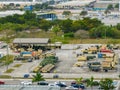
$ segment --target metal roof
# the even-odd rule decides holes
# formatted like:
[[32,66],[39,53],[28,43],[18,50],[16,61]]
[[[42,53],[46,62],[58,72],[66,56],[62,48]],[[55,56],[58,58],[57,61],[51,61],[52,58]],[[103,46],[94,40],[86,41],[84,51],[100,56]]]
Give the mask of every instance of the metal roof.
[[49,42],[49,38],[15,38],[13,41],[14,44],[47,44]]
[[72,0],[74,1],[63,2],[59,4],[55,5],[58,6],[83,6],[92,2],[96,0]]

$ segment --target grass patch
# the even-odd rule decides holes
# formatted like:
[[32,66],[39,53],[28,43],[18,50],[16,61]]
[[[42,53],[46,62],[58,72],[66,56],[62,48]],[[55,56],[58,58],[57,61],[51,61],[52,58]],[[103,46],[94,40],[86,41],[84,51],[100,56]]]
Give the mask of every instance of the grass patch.
[[4,72],[6,73],[10,73],[14,71],[14,69],[8,69],[8,70]]
[[62,42],[64,44],[111,44],[120,43],[120,39],[114,39],[110,38],[102,39],[85,39],[75,38],[65,37],[61,36],[63,35],[63,32],[59,32],[58,35],[54,35],[56,34],[53,32],[48,32],[50,31],[47,32],[43,31],[40,31],[36,32],[32,32],[28,33],[24,32],[19,32],[16,37],[17,38],[22,38],[20,37],[24,38],[22,37],[29,38],[34,38],[32,37],[37,38],[50,38],[51,42],[51,43],[58,42]]
[[23,64],[17,64],[12,67],[19,67]]
[[120,43],[120,39],[73,39],[68,41],[70,42],[68,43],[77,44],[115,44]]
[[0,78],[11,78],[11,76],[7,75],[0,75]]

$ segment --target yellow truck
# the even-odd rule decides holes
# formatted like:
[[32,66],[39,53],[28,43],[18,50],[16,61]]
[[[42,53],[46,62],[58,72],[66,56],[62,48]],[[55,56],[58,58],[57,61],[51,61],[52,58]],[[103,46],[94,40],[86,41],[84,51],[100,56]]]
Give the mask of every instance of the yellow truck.
[[72,66],[77,67],[82,67],[86,64],[85,63],[84,61],[79,61],[81,62],[77,62]]
[[85,56],[78,56],[77,60],[80,61],[87,61],[87,57]]
[[50,71],[56,66],[52,64],[48,64],[44,66],[41,70],[41,72],[46,73],[50,72]]
[[38,66],[34,68],[33,71],[34,73],[39,72],[42,67],[43,66]]
[[110,61],[107,60],[103,61],[101,65],[103,70],[106,72],[109,70],[115,69],[115,62],[114,61]]

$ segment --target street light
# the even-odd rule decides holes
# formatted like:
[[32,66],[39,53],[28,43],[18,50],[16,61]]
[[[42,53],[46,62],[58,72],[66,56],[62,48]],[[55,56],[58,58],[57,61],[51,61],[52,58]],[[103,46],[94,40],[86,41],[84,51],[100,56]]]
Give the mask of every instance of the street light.
[[8,61],[7,63],[9,52],[8,48],[7,37],[6,32],[4,32],[5,34],[5,43],[7,44],[6,47],[6,70],[8,70]]

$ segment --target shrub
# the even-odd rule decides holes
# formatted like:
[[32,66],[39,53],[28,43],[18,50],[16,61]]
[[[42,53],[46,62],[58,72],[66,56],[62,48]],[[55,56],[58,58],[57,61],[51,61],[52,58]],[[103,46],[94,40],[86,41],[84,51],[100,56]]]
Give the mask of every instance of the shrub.
[[74,37],[74,33],[72,32],[64,34],[64,37]]
[[17,64],[15,65],[13,66],[15,67],[19,67],[23,64]]
[[8,70],[4,72],[6,73],[10,73],[14,71],[14,69],[8,69]]
[[7,75],[0,75],[0,78],[11,78],[11,76]]

